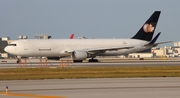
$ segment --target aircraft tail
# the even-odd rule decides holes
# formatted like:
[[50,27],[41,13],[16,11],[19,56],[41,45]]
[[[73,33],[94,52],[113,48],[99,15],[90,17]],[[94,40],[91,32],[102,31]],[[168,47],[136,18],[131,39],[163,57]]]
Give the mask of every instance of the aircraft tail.
[[73,39],[74,38],[74,34],[71,34],[70,38],[68,39]]
[[156,28],[156,24],[157,26],[158,21],[161,11],[155,11],[151,16],[143,25],[139,31],[138,31],[134,37],[132,37],[132,39],[136,39],[148,41],[151,41],[155,30]]

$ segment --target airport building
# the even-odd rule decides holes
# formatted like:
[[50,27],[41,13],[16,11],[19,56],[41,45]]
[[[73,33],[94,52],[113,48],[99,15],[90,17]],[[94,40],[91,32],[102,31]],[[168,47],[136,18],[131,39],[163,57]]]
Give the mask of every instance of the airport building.
[[0,39],[0,53],[3,53],[4,52],[4,48],[8,45],[8,43],[12,42],[11,41],[9,37],[3,37],[1,38]]
[[174,48],[173,46],[174,50],[173,48],[174,51],[177,55],[177,52],[179,56],[180,54],[180,40],[179,42],[175,42],[174,44]]
[[37,35],[36,34],[35,39],[52,39],[52,37],[51,36],[43,35]]
[[153,53],[132,53],[127,56],[130,58],[152,58],[153,57]]
[[4,49],[7,45],[13,41],[15,40],[10,40],[10,37],[3,37],[1,38],[0,39],[0,58],[7,58],[12,57],[12,55],[5,53]]

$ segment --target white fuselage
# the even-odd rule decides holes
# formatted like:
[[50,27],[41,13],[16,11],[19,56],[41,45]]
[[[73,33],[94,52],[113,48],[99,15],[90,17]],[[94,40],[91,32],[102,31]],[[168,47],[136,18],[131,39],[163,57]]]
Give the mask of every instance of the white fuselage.
[[129,47],[133,46],[133,48],[127,49],[123,49],[107,51],[101,54],[98,54],[98,56],[111,56],[122,55],[140,51],[147,49],[151,47],[145,47],[144,45],[149,43],[150,42],[134,39],[29,39],[25,40],[18,40],[11,43],[12,44],[16,44],[16,46],[7,46],[5,49],[5,51],[11,54],[26,57],[44,57],[42,56],[54,57],[58,56],[62,57],[66,56],[70,56],[71,55],[65,52],[66,50],[68,51],[72,50],[72,51],[76,50],[82,51],[86,51],[89,49],[107,48],[116,47]]

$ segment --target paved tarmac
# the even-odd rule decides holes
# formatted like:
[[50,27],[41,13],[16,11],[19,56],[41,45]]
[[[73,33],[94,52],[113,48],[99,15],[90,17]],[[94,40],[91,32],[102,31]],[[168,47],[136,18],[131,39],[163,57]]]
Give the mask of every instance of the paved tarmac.
[[[106,78],[102,79],[61,79],[39,80],[28,80],[6,81],[0,81],[0,98],[60,98],[64,97],[69,98],[179,98],[180,94],[180,78],[112,78],[114,79],[109,78]],[[7,85],[9,86],[9,96],[3,94]]]
[[[179,59],[171,60],[119,60],[115,59],[117,60],[105,60],[101,62],[93,63],[84,62],[82,63],[73,63],[69,62],[69,65],[72,67],[87,67],[91,66],[95,67],[104,66],[171,66],[175,65],[178,66],[180,65],[180,61]],[[26,61],[22,61],[22,64],[20,65],[19,66],[16,62],[16,59],[4,59],[0,60],[0,68],[12,68],[27,67],[31,68],[42,67],[46,67],[46,62],[44,61],[43,60],[41,65],[40,66],[39,61],[38,59],[26,60],[27,64],[23,64]],[[50,60],[49,62],[48,60],[47,66],[51,68],[61,67],[60,66],[62,65],[61,61],[54,61]],[[67,63],[65,60],[63,64],[66,65]]]
[[[65,98],[119,98],[179,98],[180,94],[180,78],[114,78],[112,79],[107,78],[103,79],[67,79],[33,80],[28,80],[6,81],[0,81],[0,98]],[[96,63],[70,63],[70,66],[74,67],[103,66],[140,66],[165,66],[180,65],[180,60],[121,60],[115,61],[108,61]],[[10,59],[6,60],[0,60],[0,68],[19,68],[18,64],[16,64],[16,60],[14,59]],[[51,68],[55,68],[61,65],[59,61],[52,61],[47,64]],[[39,63],[37,59],[35,62],[29,62],[28,61],[27,66],[31,68],[39,67]],[[9,89],[9,91],[7,95],[5,91],[7,85]]]

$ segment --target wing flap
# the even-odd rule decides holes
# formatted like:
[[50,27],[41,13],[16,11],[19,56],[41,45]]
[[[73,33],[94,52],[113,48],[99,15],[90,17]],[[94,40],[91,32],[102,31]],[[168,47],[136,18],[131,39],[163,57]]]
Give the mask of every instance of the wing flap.
[[91,48],[87,49],[87,52],[92,53],[102,52],[109,51],[115,51],[123,49],[127,49],[134,48],[134,46],[129,46],[125,47],[110,47],[106,48],[108,47],[96,48]]

